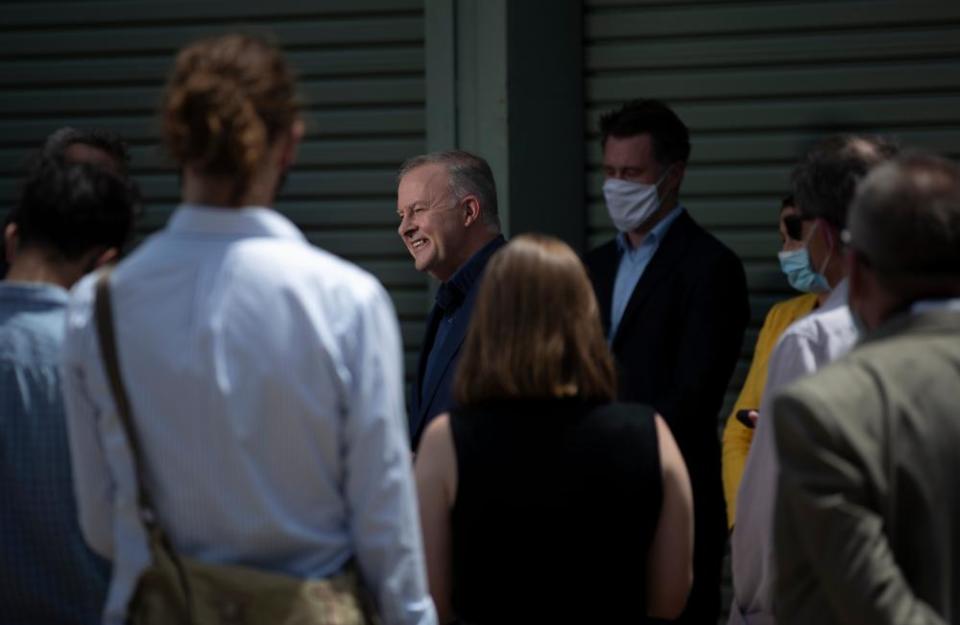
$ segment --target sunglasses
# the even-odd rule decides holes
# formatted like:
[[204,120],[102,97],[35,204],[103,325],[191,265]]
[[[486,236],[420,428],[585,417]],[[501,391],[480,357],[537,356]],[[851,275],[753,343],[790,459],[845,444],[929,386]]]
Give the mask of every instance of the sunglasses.
[[788,238],[796,241],[800,241],[803,239],[802,232],[802,225],[804,220],[798,215],[788,215],[783,218],[784,227]]

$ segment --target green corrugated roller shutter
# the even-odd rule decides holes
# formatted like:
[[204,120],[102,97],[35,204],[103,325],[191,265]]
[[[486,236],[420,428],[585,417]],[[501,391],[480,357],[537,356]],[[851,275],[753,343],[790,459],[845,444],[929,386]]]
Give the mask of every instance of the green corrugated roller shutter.
[[416,272],[396,233],[394,172],[402,159],[425,150],[424,26],[422,0],[214,1],[43,2],[3,3],[0,7],[0,197],[4,211],[14,200],[25,156],[40,145],[46,135],[62,125],[111,128],[131,142],[134,175],[142,185],[147,201],[143,233],[162,227],[178,199],[177,176],[158,146],[156,110],[161,88],[177,48],[193,39],[238,28],[274,35],[297,70],[307,110],[308,134],[276,208],[291,217],[315,244],[360,264],[379,277],[391,293],[400,316],[409,370],[419,344],[427,302],[426,278]]
[[731,403],[745,375],[759,326],[772,303],[791,294],[777,266],[778,237],[774,226],[780,198],[789,191],[789,173],[794,162],[813,138],[840,131],[881,133],[899,138],[904,144],[925,147],[955,157],[960,151],[960,3],[869,0],[797,1],[585,1],[585,73],[590,246],[596,245],[612,235],[600,192],[602,181],[596,123],[601,113],[632,97],[656,97],[668,101],[691,128],[693,153],[681,196],[695,218],[738,253],[744,262],[751,290],[752,323],[727,401]]

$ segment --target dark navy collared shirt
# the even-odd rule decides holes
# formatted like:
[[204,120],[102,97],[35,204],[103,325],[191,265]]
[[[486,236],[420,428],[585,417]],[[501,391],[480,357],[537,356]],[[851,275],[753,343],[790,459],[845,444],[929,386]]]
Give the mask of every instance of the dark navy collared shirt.
[[[422,397],[423,388],[427,387],[427,382],[441,373],[435,370],[441,364],[436,361],[437,355],[441,350],[458,315],[469,315],[472,310],[464,310],[461,305],[467,294],[479,279],[491,255],[506,242],[503,236],[499,235],[479,250],[446,282],[440,285],[435,300],[435,306],[443,311],[436,328],[425,368],[421,387],[415,391]],[[434,415],[428,415],[429,419]]]

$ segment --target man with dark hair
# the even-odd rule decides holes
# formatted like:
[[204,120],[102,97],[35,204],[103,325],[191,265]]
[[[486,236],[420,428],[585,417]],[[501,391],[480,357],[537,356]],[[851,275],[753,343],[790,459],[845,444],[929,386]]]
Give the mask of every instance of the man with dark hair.
[[102,129],[83,130],[70,127],[62,127],[50,135],[46,140],[42,150],[43,157],[61,157],[70,162],[83,162],[101,166],[118,175],[127,176],[130,158],[126,143],[117,135],[110,131]]
[[88,549],[81,536],[72,486],[69,452],[60,388],[59,359],[63,338],[68,290],[83,274],[116,257],[131,231],[136,198],[130,186],[110,172],[90,164],[71,164],[58,157],[42,157],[32,166],[19,200],[4,229],[5,253],[11,269],[0,285],[0,448],[0,525],[3,529],[0,550],[0,610],[6,623],[98,623],[107,585],[108,566]]
[[808,265],[820,289],[831,293],[817,310],[789,326],[778,342],[770,358],[753,442],[748,455],[737,497],[736,521],[731,539],[734,598],[729,623],[772,623],[774,599],[774,560],[772,528],[777,466],[773,423],[764,417],[770,412],[772,399],[777,391],[799,378],[811,374],[847,352],[856,341],[857,331],[847,305],[847,283],[841,247],[841,232],[846,225],[848,208],[858,183],[872,168],[890,158],[897,151],[894,145],[880,138],[853,136],[835,136],[816,144],[800,161],[793,174],[794,192],[802,223],[802,235],[808,255]]
[[632,101],[600,118],[605,198],[610,218],[619,232],[616,238],[587,254],[584,260],[592,278],[605,330],[620,371],[620,399],[650,404],[668,421],[689,469],[695,502],[694,584],[680,623],[714,623],[719,613],[721,564],[727,532],[722,488],[717,423],[728,382],[738,358],[749,313],[745,276],[738,256],[698,225],[680,204],[678,197],[691,149],[687,128],[671,109],[657,100]]
[[826,290],[832,290],[843,280],[845,273],[839,238],[845,225],[849,205],[857,184],[873,166],[894,156],[897,151],[896,145],[885,139],[878,137],[841,135],[830,137],[820,142],[807,152],[793,172],[794,193],[803,226],[802,234],[808,250],[812,269],[819,274]]
[[464,339],[483,270],[492,254],[506,242],[500,232],[495,182],[489,165],[480,157],[461,150],[427,154],[409,159],[399,169],[397,210],[400,221],[398,232],[412,257],[417,270],[429,274],[441,282],[428,321],[418,365],[410,395],[408,414],[412,446],[415,451],[428,421],[452,408],[451,388],[458,354]]
[[[136,185],[127,178],[130,156],[126,143],[116,133],[103,129],[86,130],[69,127],[62,127],[47,137],[42,148],[37,156],[45,158],[60,158],[70,163],[87,163],[101,167],[125,179],[135,193],[138,192]],[[6,275],[8,268],[4,254],[0,254],[0,276]],[[4,243],[0,241],[0,250]],[[5,227],[9,220],[4,222]]]
[[784,624],[863,625],[960,623],[960,492],[955,485],[960,469],[960,425],[957,402],[960,379],[960,166],[932,155],[913,154],[875,168],[862,183],[850,211],[848,241],[849,307],[866,334],[849,355],[786,389],[773,402],[776,442],[781,464],[775,514],[777,621]]

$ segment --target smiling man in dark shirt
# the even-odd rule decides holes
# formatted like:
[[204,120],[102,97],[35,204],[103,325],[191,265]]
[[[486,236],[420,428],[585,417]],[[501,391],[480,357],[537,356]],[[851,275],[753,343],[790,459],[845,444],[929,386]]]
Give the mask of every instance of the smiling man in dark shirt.
[[398,232],[414,260],[416,269],[429,274],[441,282],[429,319],[410,397],[408,413],[412,446],[416,449],[421,435],[430,419],[452,408],[450,388],[460,348],[466,333],[480,278],[488,260],[504,243],[497,210],[496,188],[491,169],[484,159],[464,151],[446,151],[417,156],[406,161],[399,170],[397,208],[400,223]]

